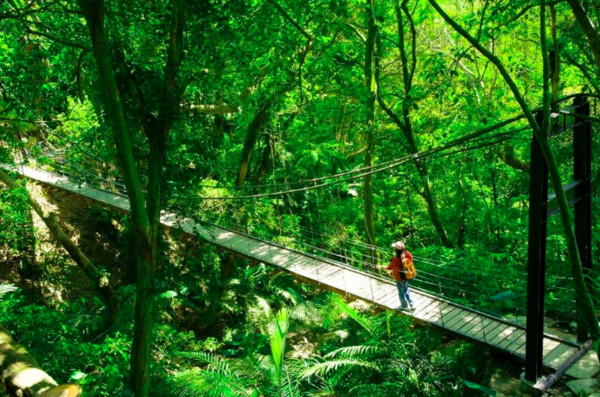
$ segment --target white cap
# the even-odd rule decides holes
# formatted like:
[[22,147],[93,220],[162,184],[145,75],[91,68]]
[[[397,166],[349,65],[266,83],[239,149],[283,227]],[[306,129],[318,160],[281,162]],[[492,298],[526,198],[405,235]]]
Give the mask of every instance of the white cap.
[[402,241],[398,241],[394,243],[391,246],[396,249],[400,250],[404,250],[405,248],[405,243]]

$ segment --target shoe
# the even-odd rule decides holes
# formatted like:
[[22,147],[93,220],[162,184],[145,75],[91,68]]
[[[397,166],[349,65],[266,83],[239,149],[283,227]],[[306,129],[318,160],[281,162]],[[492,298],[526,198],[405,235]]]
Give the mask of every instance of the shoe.
[[404,311],[408,310],[408,306],[404,305],[405,306],[401,305],[399,306],[394,310],[400,311]]

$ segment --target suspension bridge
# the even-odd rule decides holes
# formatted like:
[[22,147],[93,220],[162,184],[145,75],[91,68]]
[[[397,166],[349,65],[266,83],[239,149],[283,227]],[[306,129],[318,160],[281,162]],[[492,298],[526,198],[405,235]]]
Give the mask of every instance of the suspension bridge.
[[[161,222],[164,226],[179,229],[191,235],[200,237],[213,244],[251,259],[275,266],[288,272],[302,280],[345,295],[356,297],[386,309],[394,310],[399,306],[398,290],[392,281],[361,270],[342,262],[318,257],[260,239],[238,231],[194,220],[176,213],[164,211],[161,217]],[[435,296],[412,286],[411,295],[415,305],[415,311],[403,313],[476,342],[480,342],[521,359],[525,359],[526,328]],[[21,166],[18,172],[30,179],[80,195],[123,211],[129,211],[129,201],[125,196],[77,182],[72,181],[67,177],[28,167]],[[544,337],[544,365],[555,370],[569,360],[579,349],[579,344],[546,333]]]
[[[385,309],[396,310],[399,304],[397,288],[392,280],[368,269],[375,258],[357,260],[345,255],[307,244],[300,248],[258,237],[237,229],[195,219],[184,212],[162,211],[161,222],[166,227],[178,229],[242,256],[274,266],[288,272],[298,279],[344,295],[358,298]],[[411,294],[416,310],[403,314],[520,359],[529,361],[532,337],[538,345],[539,365],[533,365],[534,378],[541,376],[541,367],[558,372],[562,372],[590,347],[589,343],[582,344],[544,331],[542,318],[541,327],[534,335],[521,323],[463,305],[443,293],[432,293],[431,288],[418,288],[421,284],[440,285],[440,291],[445,277],[420,269],[421,276],[411,285]],[[483,135],[494,130],[511,124],[523,117],[517,117],[461,138],[444,146],[363,169],[358,173],[347,172],[332,176],[312,179],[305,186],[289,184],[273,192],[228,196],[194,197],[204,200],[229,200],[279,196],[361,178],[365,175],[384,171],[414,161],[416,157],[441,156],[444,150],[455,149],[466,142],[475,142],[476,147],[495,145],[528,128],[521,127],[497,134],[486,142],[480,140]],[[106,190],[105,185],[115,183],[89,173],[96,181],[89,183],[74,179],[68,174],[61,175],[22,165],[14,168],[25,177],[102,203],[123,211],[129,211],[129,199],[121,192],[122,186]],[[583,201],[589,194],[581,194],[583,182],[579,181],[565,188],[572,202]],[[572,116],[571,108],[556,115],[562,118],[562,130],[573,129],[580,125],[578,120],[567,123],[567,119]],[[456,286],[466,282],[456,279],[448,279],[455,287],[446,287],[464,294],[478,292],[468,291],[469,285],[461,289]],[[538,203],[544,210],[544,217],[553,211],[551,197],[547,197]],[[532,286],[537,293],[541,290],[543,303],[544,284]],[[528,310],[527,322],[531,322],[532,313]],[[543,309],[532,314],[538,316],[543,315]],[[530,246],[533,233],[530,224]],[[584,180],[589,180],[589,175],[578,178]],[[419,258],[423,263],[427,263],[427,258]],[[543,279],[545,269],[541,264],[542,271]],[[537,220],[545,226],[545,220]],[[544,259],[537,258],[538,262],[543,263]],[[437,283],[431,280],[437,276]],[[368,250],[378,249],[371,246]],[[552,287],[561,288],[558,284]]]

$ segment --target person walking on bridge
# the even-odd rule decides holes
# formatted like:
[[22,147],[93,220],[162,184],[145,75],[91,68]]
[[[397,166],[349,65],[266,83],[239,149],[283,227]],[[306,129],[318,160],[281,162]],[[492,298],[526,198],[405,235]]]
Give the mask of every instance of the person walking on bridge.
[[414,310],[414,305],[410,295],[408,281],[414,277],[415,273],[412,261],[412,255],[405,248],[405,243],[401,241],[397,241],[391,245],[395,250],[395,255],[385,269],[392,272],[392,275],[395,280],[399,295],[400,303],[399,310]]

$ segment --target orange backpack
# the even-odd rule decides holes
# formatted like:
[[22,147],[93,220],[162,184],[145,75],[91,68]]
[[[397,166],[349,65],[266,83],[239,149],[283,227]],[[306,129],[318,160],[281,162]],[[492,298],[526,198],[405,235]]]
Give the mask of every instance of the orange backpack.
[[403,267],[406,275],[406,279],[408,280],[412,280],[417,274],[412,258],[412,255],[408,254],[403,261]]

